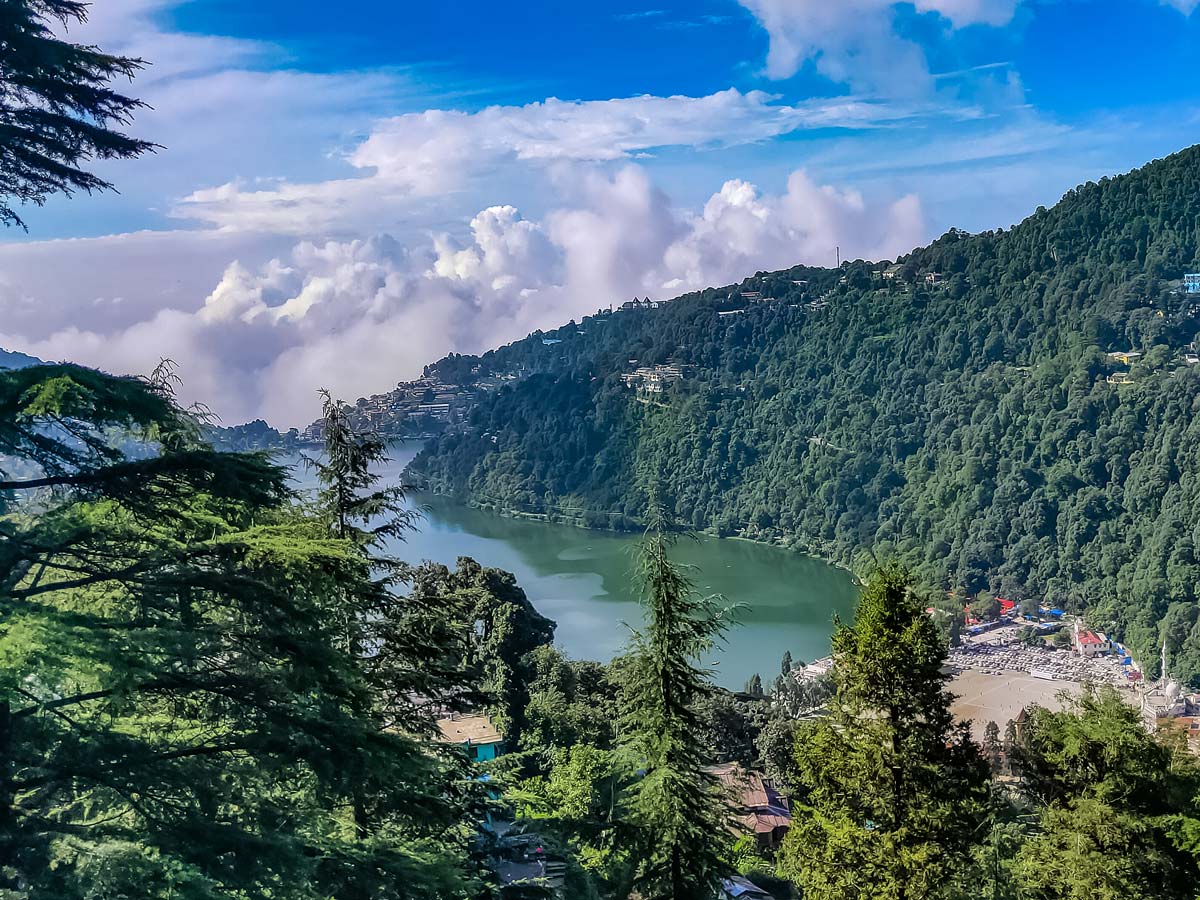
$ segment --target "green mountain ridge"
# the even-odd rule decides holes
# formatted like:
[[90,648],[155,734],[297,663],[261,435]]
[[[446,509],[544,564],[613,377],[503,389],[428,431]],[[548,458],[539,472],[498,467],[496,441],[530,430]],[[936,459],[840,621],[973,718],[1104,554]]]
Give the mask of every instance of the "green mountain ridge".
[[[972,594],[983,589],[1087,612],[1090,621],[1117,634],[1151,667],[1164,639],[1172,671],[1200,684],[1200,521],[1200,370],[1187,350],[1200,330],[1200,296],[1185,293],[1181,276],[1200,270],[1200,147],[1193,147],[1128,174],[1083,185],[1013,228],[971,235],[955,230],[889,265],[855,260],[836,270],[808,267],[758,274],[738,286],[690,293],[658,308],[601,313],[476,357],[450,356],[431,367],[447,382],[500,373],[524,375],[482,400],[467,432],[434,439],[414,465],[431,488],[475,503],[554,516],[593,526],[636,527],[652,490],[670,502],[678,519],[695,528],[778,541],[852,565],[891,556],[913,567],[929,586]],[[632,391],[619,376],[671,360],[685,373],[658,395]],[[1128,367],[1108,354],[1131,350],[1142,354]]]

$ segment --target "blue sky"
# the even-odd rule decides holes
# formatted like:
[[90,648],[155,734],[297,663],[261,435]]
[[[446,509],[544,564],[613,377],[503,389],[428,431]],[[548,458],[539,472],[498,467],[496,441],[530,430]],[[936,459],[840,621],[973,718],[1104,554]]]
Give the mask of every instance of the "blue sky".
[[449,350],[477,351],[636,294],[663,297],[795,262],[829,263],[836,246],[846,255],[890,259],[948,229],[1009,226],[1081,181],[1126,170],[1200,140],[1197,0],[711,0],[574,4],[555,2],[328,3],[315,0],[95,0],[90,25],[70,36],[151,61],[130,89],[153,104],[133,129],[165,147],[151,158],[100,166],[121,193],[54,200],[26,215],[31,231],[0,235],[0,345],[125,371],[144,371],[165,354],[182,364],[188,392],[233,421],[262,414],[283,425],[306,421],[321,385],[351,398],[387,387]]

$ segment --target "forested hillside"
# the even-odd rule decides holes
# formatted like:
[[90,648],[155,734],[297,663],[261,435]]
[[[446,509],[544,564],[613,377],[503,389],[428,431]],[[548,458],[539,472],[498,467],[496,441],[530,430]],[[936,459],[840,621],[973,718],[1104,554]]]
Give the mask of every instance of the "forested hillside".
[[[1200,365],[1189,364],[1187,349],[1200,328],[1200,295],[1186,295],[1179,279],[1200,269],[1200,148],[1191,148],[1126,175],[1079,187],[1014,228],[974,235],[953,231],[897,263],[846,262],[839,270],[802,268],[756,275],[739,286],[692,293],[660,307],[598,315],[477,357],[449,357],[435,367],[448,381],[501,372],[521,376],[482,402],[466,435],[448,435],[431,443],[416,465],[431,487],[485,505],[548,513],[592,525],[632,528],[645,508],[651,482],[673,503],[677,517],[697,528],[781,541],[846,562],[892,556],[915,568],[931,587],[1037,598],[1088,614],[1095,624],[1116,631],[1152,669],[1158,642],[1167,639],[1171,667],[1200,684],[1199,564],[1196,548],[1200,535]],[[625,386],[619,375],[669,360],[682,364],[684,377],[658,395]],[[1143,354],[1128,365],[1107,354],[1133,350]]]

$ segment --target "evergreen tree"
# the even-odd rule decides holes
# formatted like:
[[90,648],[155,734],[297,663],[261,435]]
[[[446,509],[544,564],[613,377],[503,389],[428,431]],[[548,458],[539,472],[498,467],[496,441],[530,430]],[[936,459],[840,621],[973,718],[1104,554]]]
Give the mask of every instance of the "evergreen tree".
[[[395,590],[410,572],[403,562],[385,552],[388,539],[400,540],[414,525],[418,512],[406,505],[406,491],[402,484],[380,487],[376,467],[388,461],[387,446],[377,435],[357,427],[348,414],[350,409],[323,390],[321,394],[325,439],[323,456],[304,460],[316,473],[320,486],[317,508],[335,538],[355,548],[371,575],[370,582],[344,595],[338,604],[347,652],[360,663],[377,702],[372,712],[379,728],[429,736],[432,732],[431,707],[460,710],[477,699],[475,671],[470,667],[469,610],[453,597],[434,597],[415,591],[401,598]],[[354,819],[359,837],[367,838],[388,820],[387,787],[374,780],[381,773],[364,764],[352,777]]]
[[895,569],[878,570],[864,590],[852,625],[838,625],[833,640],[835,694],[829,704],[829,718],[802,727],[795,746],[799,786],[792,826],[782,849],[781,870],[800,884],[807,898],[894,900],[924,900],[948,895],[950,877],[967,863],[976,835],[987,818],[988,772],[964,725],[955,725],[942,669],[946,653],[936,627],[911,594],[909,576]]
[[320,488],[315,509],[335,538],[353,545],[371,568],[371,590],[346,598],[341,607],[347,651],[360,658],[384,704],[380,711],[391,728],[419,732],[428,727],[427,713],[415,712],[416,720],[406,718],[415,711],[409,698],[416,697],[445,708],[458,709],[478,699],[475,673],[470,668],[470,609],[452,595],[413,590],[399,598],[397,588],[412,580],[412,568],[388,552],[388,541],[400,541],[414,527],[420,512],[408,505],[403,483],[380,487],[376,468],[389,460],[386,442],[355,425],[346,406],[321,390],[325,440],[321,457],[305,457],[305,464],[315,471]]
[[765,694],[761,678],[759,674],[755,672],[747,682],[745,686],[745,692],[753,697],[763,697]]
[[994,771],[998,770],[1002,756],[999,727],[995,721],[989,721],[985,727],[985,731],[983,749],[988,760]]
[[[174,404],[167,380],[118,379],[71,365],[0,371],[0,434],[8,508],[0,520],[0,880],[0,887],[37,900],[107,896],[274,897],[457,896],[466,890],[463,818],[467,792],[456,759],[432,743],[430,714],[409,714],[404,730],[385,727],[372,678],[361,659],[345,652],[345,608],[367,608],[380,594],[371,564],[355,542],[332,536],[323,524],[293,507],[285,473],[262,456],[219,454],[194,442],[200,424]],[[374,790],[375,832],[366,840],[348,827],[358,781],[365,773]]]
[[376,489],[379,479],[373,468],[389,461],[386,443],[376,435],[357,427],[351,418],[349,407],[334,399],[328,391],[322,390],[322,416],[325,437],[322,458],[306,458],[306,463],[315,470],[321,486],[320,504],[330,517],[332,530],[339,539],[352,541],[366,550],[379,549],[388,538],[400,538],[415,526],[419,513],[405,504],[406,492],[402,484]]
[[7,224],[25,226],[13,204],[43,204],[48,194],[112,189],[111,183],[81,167],[95,160],[133,158],[153,149],[154,144],[125,135],[113,127],[129,125],[134,112],[145,104],[111,90],[110,83],[119,78],[130,78],[146,64],[140,59],[109,55],[95,47],[73,44],[56,36],[52,28],[85,22],[89,4],[80,0],[5,0],[0,6],[0,136],[0,220]]
[[781,663],[781,675],[784,677],[789,677],[794,667],[792,655],[790,651],[785,651]]
[[1085,898],[1148,900],[1194,900],[1200,880],[1200,857],[1186,836],[1200,834],[1200,767],[1184,747],[1175,748],[1146,733],[1135,710],[1107,686],[1099,692],[1086,692],[1075,710],[1055,712],[1033,707],[1019,754],[1031,794],[1042,802],[1038,832],[1024,844],[1018,859],[1018,877],[1027,896],[1059,900],[1081,900]]
[[644,900],[712,900],[726,868],[721,856],[726,844],[728,811],[715,778],[704,768],[711,763],[696,705],[713,694],[708,673],[697,663],[725,629],[725,617],[712,598],[699,597],[686,577],[669,559],[671,539],[658,527],[644,538],[639,558],[646,626],[634,634],[624,675],[619,748],[630,771],[641,772],[624,797],[625,815],[637,834],[635,855],[640,861],[635,884]]
[[1002,747],[1005,754],[1011,762],[1018,746],[1016,722],[1012,719],[1008,719],[1005,724],[1005,728]]

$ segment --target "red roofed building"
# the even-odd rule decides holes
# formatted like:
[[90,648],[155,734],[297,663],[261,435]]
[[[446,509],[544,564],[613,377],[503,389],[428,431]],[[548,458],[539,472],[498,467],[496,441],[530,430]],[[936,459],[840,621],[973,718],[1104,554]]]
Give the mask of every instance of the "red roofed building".
[[1111,649],[1111,642],[1105,637],[1089,630],[1081,630],[1077,628],[1074,637],[1074,649],[1085,657],[1091,657],[1108,653]]
[[996,598],[1002,615],[1013,611],[1016,605],[1015,601],[1003,598]]

